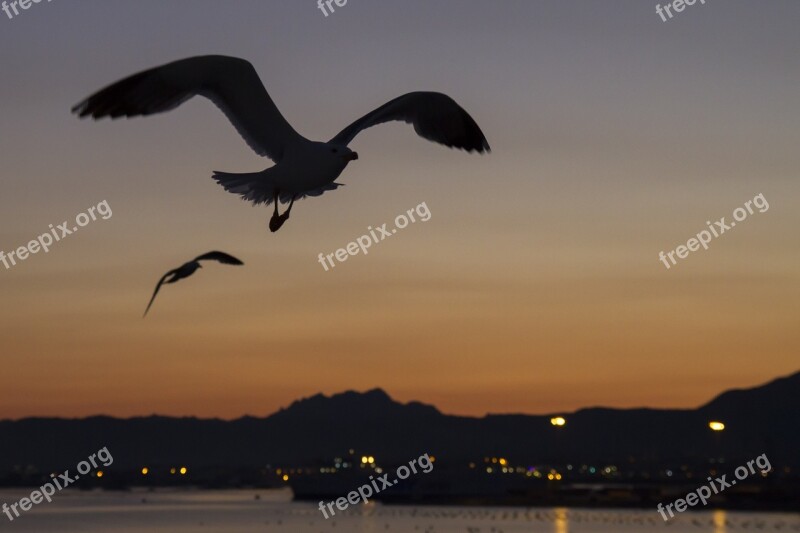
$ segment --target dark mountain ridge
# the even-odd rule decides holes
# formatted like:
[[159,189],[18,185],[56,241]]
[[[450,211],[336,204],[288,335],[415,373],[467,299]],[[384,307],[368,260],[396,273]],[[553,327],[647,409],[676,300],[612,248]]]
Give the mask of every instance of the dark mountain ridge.
[[[726,391],[698,409],[631,409],[589,408],[570,413],[556,413],[568,419],[565,427],[552,427],[549,415],[488,415],[481,418],[445,415],[432,406],[416,402],[397,403],[379,388],[362,393],[350,391],[328,397],[320,394],[296,401],[267,418],[245,417],[233,421],[155,416],[124,419],[102,416],[79,419],[33,418],[0,422],[0,472],[32,466],[43,471],[68,468],[104,446],[114,456],[114,468],[138,468],[142,465],[166,465],[185,464],[197,468],[263,467],[267,465],[322,465],[353,450],[381,458],[384,464],[403,463],[426,452],[436,455],[444,464],[480,461],[485,457],[500,456],[514,460],[516,464],[575,463],[647,463],[691,461],[703,457],[752,458],[766,452],[774,464],[797,466],[800,461],[800,424],[800,372],[755,388]],[[725,432],[712,432],[707,424],[716,419],[726,423]]]

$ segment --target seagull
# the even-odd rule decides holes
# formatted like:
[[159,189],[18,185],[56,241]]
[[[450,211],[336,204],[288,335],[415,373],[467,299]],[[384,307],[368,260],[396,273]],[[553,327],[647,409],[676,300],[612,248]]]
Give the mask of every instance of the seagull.
[[202,268],[201,261],[210,260],[214,260],[223,264],[234,265],[243,265],[244,263],[238,259],[228,254],[218,251],[212,251],[205,254],[201,255],[177,268],[169,271],[161,278],[156,286],[153,294],[145,312],[143,318],[146,316],[156,297],[161,287],[165,283],[170,284],[189,277],[193,274],[200,268]]
[[[347,165],[359,157],[348,146],[361,131],[376,125],[392,121],[402,121],[412,124],[417,134],[425,139],[453,148],[480,153],[491,151],[485,136],[473,118],[449,96],[435,92],[412,92],[394,99],[363,116],[348,126],[327,142],[312,141],[299,134],[282,115],[267,92],[252,64],[246,60],[229,56],[209,55],[179,60],[129,76],[95,93],[73,107],[71,111],[81,118],[90,117],[94,119],[147,116],[172,110],[198,94],[211,100],[226,116],[246,142],[259,155],[270,159],[276,164],[260,172],[242,173],[214,172],[213,179],[228,191],[255,205],[274,203],[275,208],[269,223],[271,232],[277,231],[289,217],[294,201],[309,196],[319,196],[342,185],[335,182]],[[279,202],[289,203],[288,209],[281,215],[278,211]]]

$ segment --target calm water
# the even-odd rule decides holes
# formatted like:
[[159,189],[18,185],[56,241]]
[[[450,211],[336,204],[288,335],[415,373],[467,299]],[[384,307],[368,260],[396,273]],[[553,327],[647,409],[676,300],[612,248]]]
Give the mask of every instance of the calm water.
[[[230,491],[90,492],[65,491],[56,495],[51,503],[42,502],[11,522],[0,513],[0,530],[22,532],[106,532],[126,533],[160,531],[175,533],[196,532],[232,533],[262,531],[289,533],[358,533],[362,532],[479,533],[580,533],[584,532],[613,533],[662,531],[672,533],[736,533],[744,531],[800,531],[800,514],[741,513],[716,511],[686,514],[665,525],[656,511],[563,509],[428,507],[401,507],[377,505],[361,506],[340,516],[325,521],[315,504],[291,503],[289,491]],[[0,490],[0,502],[13,503],[27,493],[17,490]]]

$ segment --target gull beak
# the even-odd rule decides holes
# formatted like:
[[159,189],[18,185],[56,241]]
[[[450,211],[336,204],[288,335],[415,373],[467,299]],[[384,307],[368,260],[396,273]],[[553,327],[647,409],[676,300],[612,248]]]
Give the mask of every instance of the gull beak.
[[346,156],[345,156],[347,161],[351,161],[358,160],[359,158],[358,154],[356,152],[352,152],[352,153]]

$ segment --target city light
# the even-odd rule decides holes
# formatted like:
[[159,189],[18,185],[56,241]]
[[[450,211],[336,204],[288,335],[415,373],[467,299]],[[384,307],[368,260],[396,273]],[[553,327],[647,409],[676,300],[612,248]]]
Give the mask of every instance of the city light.
[[181,467],[180,469],[180,473],[181,475],[185,475],[187,472],[187,468],[185,467]]
[[96,475],[98,478],[102,478],[104,474],[102,470],[98,470],[96,473]]
[[712,421],[710,422],[709,423],[709,427],[714,431],[723,431],[725,428],[725,424],[721,422],[717,421]]
[[289,476],[287,475],[283,475],[283,478],[282,476],[283,481],[287,481],[289,480]]
[[141,470],[142,475],[147,475],[149,471],[150,470],[146,467],[143,467]]
[[550,420],[551,425],[556,426],[558,427],[563,426],[567,423],[566,422],[565,418],[561,417],[555,417]]

